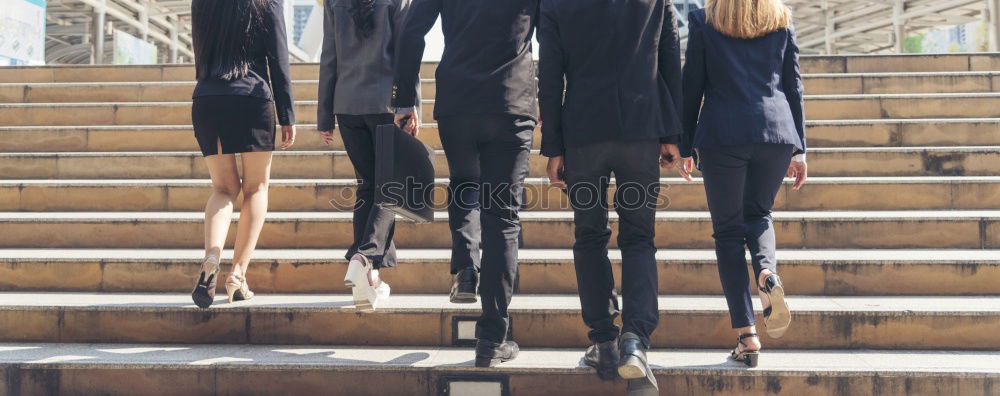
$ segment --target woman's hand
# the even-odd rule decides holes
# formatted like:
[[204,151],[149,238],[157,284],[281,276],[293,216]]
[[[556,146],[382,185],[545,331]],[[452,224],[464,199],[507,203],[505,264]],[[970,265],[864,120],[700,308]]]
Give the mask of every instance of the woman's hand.
[[330,146],[333,140],[333,133],[332,129],[327,131],[319,131],[325,144]]
[[690,174],[693,170],[693,160],[690,158],[685,158],[681,157],[677,144],[661,144],[660,155],[660,166],[665,169],[672,169],[676,167],[680,175],[687,181],[692,181]]
[[797,161],[793,160],[790,164],[787,174],[787,177],[794,177],[795,180],[792,186],[793,190],[799,190],[805,183],[807,179],[807,163],[804,161]]
[[284,126],[281,126],[282,136],[282,143],[280,149],[284,150],[288,149],[292,147],[295,141],[296,135],[296,127],[293,125],[288,125]]
[[678,172],[685,180],[689,182],[693,181],[691,174],[694,170],[694,161],[693,157],[686,157],[682,158],[680,166],[678,168]]
[[393,122],[401,129],[412,136],[417,137],[419,130],[419,117],[416,111],[412,111],[405,114],[396,114]]
[[564,156],[557,156],[548,158],[547,171],[550,183],[554,186],[563,189],[567,188],[564,175]]

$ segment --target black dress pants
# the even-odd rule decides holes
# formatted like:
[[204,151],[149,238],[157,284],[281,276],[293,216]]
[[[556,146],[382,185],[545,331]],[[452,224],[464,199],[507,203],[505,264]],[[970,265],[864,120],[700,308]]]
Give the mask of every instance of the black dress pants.
[[[635,333],[648,348],[651,335],[658,323],[658,282],[654,242],[656,205],[659,194],[659,155],[660,145],[658,141],[610,141],[568,148],[565,154],[565,175],[568,187],[569,200],[574,209],[575,239],[573,250],[579,292],[584,322],[591,328],[589,339],[595,343],[609,341],[618,337],[621,331]],[[609,226],[608,190],[612,172],[616,182],[614,205],[619,218],[618,245],[622,254],[623,330],[614,323],[619,313],[618,301],[614,291],[614,279],[607,246],[613,232]]]
[[437,121],[450,172],[448,211],[453,244],[452,249],[451,270],[453,274],[465,268],[476,268],[480,274],[479,292],[483,311],[476,328],[476,338],[499,343],[505,341],[509,326],[508,306],[511,300],[517,273],[517,258],[519,237],[521,229],[518,212],[522,204],[523,182],[528,173],[529,157],[536,122],[528,117],[500,114],[443,117]]
[[730,312],[732,328],[741,328],[755,324],[750,291],[749,275],[745,255],[749,247],[754,274],[754,284],[764,268],[777,273],[775,256],[776,242],[771,211],[777,193],[788,170],[794,147],[790,145],[761,143],[748,145],[699,148],[700,168],[703,175],[708,204],[712,220],[719,275]]
[[393,242],[394,222],[394,213],[374,205],[375,197],[375,141],[374,134],[378,125],[393,124],[393,114],[377,114],[375,115],[336,115],[339,128],[348,155],[354,167],[358,181],[353,219],[354,240],[345,257],[349,260],[357,252],[370,259],[375,269],[390,267],[394,267],[396,263],[396,249]]

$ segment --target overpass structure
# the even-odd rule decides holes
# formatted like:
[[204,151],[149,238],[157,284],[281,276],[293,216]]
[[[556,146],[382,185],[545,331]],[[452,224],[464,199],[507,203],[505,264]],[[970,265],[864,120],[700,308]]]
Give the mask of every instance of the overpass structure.
[[118,29],[157,46],[160,63],[178,63],[189,62],[193,59],[190,17],[190,0],[50,0],[47,7],[46,48],[46,63],[52,64],[109,63],[111,55],[107,43],[112,29]]
[[[980,21],[986,26],[990,52],[1000,50],[999,0],[785,0],[793,9],[802,53],[823,54],[854,53],[904,53],[904,39],[910,35]],[[186,63],[193,59],[190,20],[190,0],[49,0],[47,17],[46,64],[110,63],[110,56],[107,41],[112,29],[121,30],[157,46],[159,63]],[[703,0],[677,0],[674,6],[678,12],[682,35],[686,35],[686,13],[703,5]],[[292,45],[293,57],[305,61],[313,58]],[[320,31],[307,31],[300,35],[314,42]],[[309,23],[306,28],[312,30],[321,29],[321,24]],[[290,17],[292,1],[286,3]]]
[[[193,61],[193,50],[190,15],[191,0],[49,0],[47,5],[46,48],[46,64],[94,64],[111,63],[110,38],[113,30],[119,30],[157,46],[158,63],[188,63]],[[299,48],[289,48],[293,60],[310,60]],[[286,15],[290,20],[292,13],[291,1],[286,1]]]
[[825,54],[850,53],[903,53],[905,38],[912,35],[968,23],[983,22],[988,42],[986,50],[998,52],[1000,44],[1000,31],[998,25],[998,0],[786,0],[794,12],[799,44],[803,52]]

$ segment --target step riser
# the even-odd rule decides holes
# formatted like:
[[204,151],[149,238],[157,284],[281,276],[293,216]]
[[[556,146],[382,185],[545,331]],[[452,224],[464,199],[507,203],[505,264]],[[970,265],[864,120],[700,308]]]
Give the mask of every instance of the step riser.
[[[866,119],[956,118],[981,118],[1000,117],[997,105],[998,97],[956,97],[952,98],[875,98],[853,99],[807,99],[806,109],[809,119],[818,120]],[[183,125],[191,123],[191,104],[171,102],[162,104],[136,105],[58,105],[54,106],[32,105],[0,106],[0,125],[11,126],[62,126],[85,125]],[[316,104],[299,102],[296,106],[296,117],[298,123],[316,123]],[[421,106],[423,122],[433,120],[434,104],[430,103]]]
[[[848,220],[838,219],[779,219],[774,220],[778,246],[785,249],[810,248],[938,248],[988,249],[1000,247],[1000,219],[887,219],[869,218]],[[112,221],[46,220],[8,220],[0,223],[0,247],[65,248],[194,248],[203,247],[203,224],[201,219],[167,220],[155,219]],[[312,220],[308,221],[272,219],[264,226],[258,248],[341,248],[351,245],[352,224],[346,220]],[[706,218],[659,220],[656,226],[656,245],[665,248],[714,248],[710,221]],[[529,220],[523,221],[524,248],[572,248],[574,241],[573,222],[565,220]],[[428,225],[417,225],[401,222],[396,225],[395,242],[401,248],[450,248],[451,240],[446,221],[439,221]],[[229,233],[229,247],[236,233],[235,223]],[[616,246],[616,237],[612,236],[610,246]],[[612,228],[617,230],[617,222],[612,220]]]
[[923,122],[907,122],[901,123],[807,126],[808,143],[810,147],[903,147],[926,146],[959,146],[1000,145],[1000,125],[993,123],[945,123]]
[[[87,342],[255,344],[394,346],[450,346],[457,335],[453,333],[452,323],[455,318],[478,317],[478,305],[460,310],[446,308],[442,310],[383,312],[360,315],[352,308],[332,311],[320,311],[280,306],[276,308],[199,310],[195,308],[39,308],[26,309],[11,307],[0,312],[0,339],[4,342]],[[944,313],[926,314],[879,312],[817,312],[795,311],[794,329],[778,340],[762,336],[762,342],[772,348],[818,348],[968,349],[985,350],[1000,348],[995,332],[1000,323],[1000,314],[962,314]],[[673,311],[668,307],[661,307],[658,330],[651,336],[651,342],[659,348],[727,348],[732,346],[733,331],[726,311]],[[523,347],[588,347],[587,330],[577,310],[539,311],[510,310],[514,338]]]
[[[938,123],[931,121],[924,123],[898,123],[823,125],[808,126],[808,139],[811,148],[830,147],[872,147],[1000,145],[1000,122],[960,122]],[[73,128],[61,129],[0,130],[0,152],[75,152],[154,151],[194,151],[198,148],[191,129],[154,129],[126,129],[120,130]],[[335,134],[335,139],[328,147],[314,130],[314,126],[300,128],[293,150],[343,150],[344,146],[339,133]],[[441,149],[439,133],[435,127],[423,127],[418,138],[435,149]],[[535,131],[534,148],[539,149],[541,140],[540,131]]]
[[[802,73],[863,73],[886,72],[942,72],[993,71],[1000,70],[1000,56],[987,54],[968,55],[962,54],[949,54],[912,57],[876,56],[845,57],[841,56],[803,56],[800,60]],[[195,81],[194,67],[187,65],[155,65],[153,66],[95,66],[12,68],[0,71],[0,83],[79,82],[155,81]],[[291,72],[293,80],[318,80],[319,70],[318,64],[291,64]],[[432,78],[436,71],[436,63],[423,63],[420,75],[425,78]]]
[[[798,295],[969,295],[1000,294],[1000,264],[977,262],[930,263],[896,262],[862,263],[836,261],[836,256],[825,262],[782,260],[779,268],[788,294]],[[143,261],[7,261],[0,264],[0,291],[174,292],[189,292],[200,271],[200,261],[161,261],[151,259]],[[253,260],[247,276],[256,293],[343,293],[347,292],[342,283],[347,266],[341,256],[322,261]],[[715,261],[661,261],[658,266],[660,295],[722,295]],[[451,287],[450,264],[445,261],[409,260],[381,273],[395,293],[416,294],[447,294]],[[573,260],[531,261],[522,259],[519,266],[518,294],[577,294]],[[620,290],[620,261],[615,260],[614,271]],[[218,294],[223,296],[224,288],[220,282]]]
[[[76,156],[72,155],[0,155],[0,173],[7,179],[186,179],[190,178],[205,179],[211,178],[200,152],[179,154],[174,153],[109,156],[99,155]],[[881,151],[814,151],[809,154],[810,176],[818,177],[837,176],[849,177],[870,176],[991,176],[1000,174],[1000,152],[983,150],[971,152]],[[327,153],[279,154],[274,158],[271,177],[277,179],[330,179],[353,179],[356,175],[348,157],[342,153]],[[547,177],[545,170],[547,159],[533,153],[530,157],[529,177]],[[447,161],[445,155],[436,155],[435,160],[436,177],[448,177]],[[661,169],[661,177],[677,177],[676,170]]]
[[[953,76],[881,76],[827,77],[805,76],[805,92],[812,95],[833,94],[883,94],[1000,92],[1000,76],[982,75],[957,75]],[[144,85],[140,83],[125,85],[90,85],[82,86],[34,85],[29,84],[0,86],[0,103],[62,103],[85,102],[169,102],[190,100],[194,89],[194,82],[183,84],[157,85]],[[316,100],[318,96],[318,83],[314,81],[294,83],[293,95],[296,100]],[[421,87],[422,99],[435,99],[436,87],[433,81],[424,81]]]
[[[972,209],[994,209],[1000,206],[1000,182],[966,183],[933,182],[896,184],[842,184],[813,182],[799,191],[790,190],[787,185],[779,192],[774,210],[899,210]],[[147,185],[62,186],[58,185],[0,184],[0,211],[202,211],[211,193],[211,187],[206,183],[196,186],[151,184]],[[288,184],[277,182],[269,187],[269,211],[352,211],[354,206],[354,187],[341,184]],[[663,210],[705,211],[707,207],[703,183],[662,184],[658,209]],[[524,210],[571,210],[567,195],[561,190],[546,183],[531,182],[526,184],[527,194]],[[436,186],[437,209],[442,210],[446,208],[447,184],[441,183]],[[612,197],[615,190],[612,186],[608,196]]]
[[[625,396],[624,381],[602,381],[590,371],[580,369],[539,374],[526,370],[495,368],[487,372],[465,367],[432,368],[396,368],[392,371],[372,366],[363,366],[347,370],[310,367],[279,368],[239,365],[157,368],[108,366],[98,368],[26,364],[0,365],[10,394],[103,394],[112,395],[161,394],[168,388],[172,394],[260,394],[316,394],[349,396],[367,394],[390,395],[442,395],[439,391],[449,379],[459,375],[477,378],[496,376],[506,378],[512,396],[551,396],[556,389],[561,394]],[[707,374],[674,371],[670,366],[656,369],[656,377],[660,388],[678,395],[756,396],[771,395],[887,395],[934,396],[943,395],[988,396],[1000,393],[997,375],[949,375],[902,372],[882,373],[837,373],[779,372],[731,370]]]

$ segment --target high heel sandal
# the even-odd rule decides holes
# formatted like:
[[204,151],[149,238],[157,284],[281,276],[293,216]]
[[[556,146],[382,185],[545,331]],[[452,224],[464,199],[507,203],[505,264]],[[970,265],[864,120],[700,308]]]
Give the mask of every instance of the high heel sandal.
[[741,362],[752,368],[757,367],[760,353],[759,350],[755,351],[746,351],[748,350],[738,351],[740,346],[747,347],[749,346],[744,341],[744,339],[759,336],[755,333],[748,333],[738,336],[738,346],[731,351],[731,358],[736,361]]
[[220,267],[218,259],[214,257],[206,257],[203,263],[200,275],[192,294],[192,299],[197,306],[201,308],[209,308],[212,304],[216,295],[217,277]]
[[780,278],[775,274],[771,274],[764,280],[764,287],[760,287],[760,292],[766,294],[771,305],[763,310],[764,324],[768,336],[772,338],[779,338],[783,336],[790,324],[791,317],[789,308],[785,300],[785,292]]
[[[243,301],[253,299],[254,293],[249,288],[244,276],[233,273],[227,280],[225,287],[226,286],[229,302],[232,303],[238,301]],[[235,278],[236,282],[233,282]]]
[[348,269],[344,280],[345,286],[352,288],[353,301],[357,310],[364,312],[374,312],[380,303],[388,299],[391,293],[391,290],[388,284],[380,279],[378,275],[378,270],[373,268],[372,264],[368,258],[359,253],[354,255],[349,263]]

